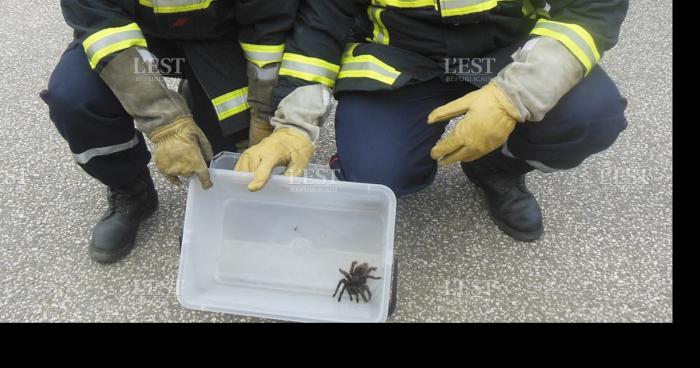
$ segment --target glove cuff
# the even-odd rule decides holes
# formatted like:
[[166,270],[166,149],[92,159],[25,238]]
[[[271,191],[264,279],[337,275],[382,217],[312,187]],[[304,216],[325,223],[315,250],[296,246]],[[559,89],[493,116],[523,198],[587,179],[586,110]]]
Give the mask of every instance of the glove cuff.
[[317,142],[320,135],[320,129],[332,110],[332,94],[329,88],[320,84],[316,84],[297,88],[290,94],[281,101],[271,121],[272,125],[277,129],[288,128],[293,128],[300,132],[304,132],[310,138],[312,142]]
[[269,121],[274,114],[275,110],[271,103],[278,78],[280,63],[275,63],[269,64],[263,67],[257,66],[255,63],[247,62],[247,73],[249,84],[248,102],[251,107],[251,114],[256,114]]
[[580,82],[585,73],[585,69],[578,59],[562,44],[557,40],[546,37],[538,37],[530,41],[522,48],[512,55],[514,61],[497,75],[494,81],[509,98],[518,109],[522,118],[517,121],[541,121],[548,112],[558,103],[560,99]]
[[135,72],[135,66],[140,70],[150,70],[155,62],[155,58],[148,50],[136,47],[131,47],[121,52],[109,62],[101,72],[100,76],[109,87],[124,108],[134,119],[136,129],[144,133],[148,133],[173,121],[178,117],[187,115],[191,113],[184,98],[176,92],[168,88],[162,76],[158,73],[145,75]]
[[494,81],[489,84],[493,91],[493,95],[497,100],[500,107],[505,113],[518,122],[523,122],[524,120],[520,111],[506,94]]
[[302,146],[309,146],[315,150],[315,145],[313,141],[306,132],[296,128],[292,127],[281,127],[277,128],[273,134],[278,136],[283,135],[290,136],[296,141],[300,142]]
[[177,117],[172,123],[156,128],[147,135],[150,141],[156,144],[166,141],[175,136],[181,135],[184,130],[189,129],[193,125],[197,126],[192,119],[191,115]]

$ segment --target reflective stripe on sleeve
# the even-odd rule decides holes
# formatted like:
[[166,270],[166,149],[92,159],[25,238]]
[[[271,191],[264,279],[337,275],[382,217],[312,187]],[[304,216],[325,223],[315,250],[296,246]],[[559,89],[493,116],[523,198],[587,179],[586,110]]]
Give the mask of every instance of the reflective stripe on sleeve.
[[88,58],[91,67],[94,69],[103,58],[111,54],[134,46],[147,47],[146,41],[139,27],[136,23],[132,23],[122,27],[110,28],[99,31],[93,34],[83,41],[83,47]]
[[260,67],[263,67],[269,64],[281,62],[284,53],[285,45],[261,45],[241,43],[241,46],[244,51],[246,59],[251,62]]
[[223,121],[232,116],[249,109],[250,107],[248,103],[248,87],[244,87],[221,96],[213,100],[212,103],[217,113],[219,121]]
[[498,4],[498,0],[440,0],[441,8],[441,13],[443,17],[459,16],[488,11],[496,7]]
[[155,13],[167,14],[170,13],[177,13],[193,11],[207,9],[214,0],[139,0],[139,4],[146,7],[152,8]]
[[[365,55],[353,56],[351,51],[346,51],[338,78],[340,79],[351,78],[367,78],[375,80],[388,85],[393,85],[401,74],[399,71],[375,57],[371,55]],[[351,43],[350,47],[353,49],[357,46]]]
[[369,17],[372,22],[374,26],[373,33],[373,38],[370,40],[373,42],[385,45],[389,45],[390,41],[389,33],[387,28],[382,21],[381,16],[385,10],[384,8],[369,6],[368,11]]
[[323,84],[330,88],[333,88],[340,69],[340,66],[328,62],[321,59],[309,57],[297,54],[289,53],[285,53],[283,59],[279,74],[282,76],[289,76],[311,82]]
[[581,26],[574,24],[558,22],[543,19],[539,19],[531,34],[550,37],[559,41],[563,44],[579,59],[586,69],[587,75],[591,70],[601,59],[601,55],[596,46],[592,36]]

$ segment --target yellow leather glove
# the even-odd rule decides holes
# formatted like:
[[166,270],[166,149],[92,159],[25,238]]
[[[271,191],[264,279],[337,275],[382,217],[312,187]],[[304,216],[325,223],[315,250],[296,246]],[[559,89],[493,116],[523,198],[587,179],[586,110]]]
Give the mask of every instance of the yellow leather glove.
[[262,117],[255,113],[251,112],[250,126],[249,131],[249,145],[250,147],[254,146],[258,144],[265,138],[269,136],[273,133],[274,128],[269,121],[265,121]]
[[278,166],[287,166],[284,176],[303,176],[303,171],[308,165],[315,151],[312,141],[303,133],[291,128],[283,128],[277,130],[258,144],[246,150],[240,158],[235,168],[236,171],[249,172],[254,172],[253,181],[248,185],[248,189],[253,192],[257,191],[263,188],[269,179],[274,168]]
[[427,123],[431,124],[448,120],[466,113],[465,117],[457,124],[449,135],[438,143],[431,151],[432,158],[438,161],[440,165],[445,166],[461,161],[467,162],[475,160],[493,151],[503,145],[515,128],[517,121],[521,120],[519,111],[495,83],[491,83],[486,86],[463,97],[436,109],[429,116]]
[[160,172],[173,183],[180,183],[179,177],[189,177],[196,175],[204,189],[208,189],[213,186],[205,160],[210,161],[213,155],[211,146],[207,138],[191,117],[183,117],[170,124],[154,129],[148,136],[155,146],[154,161]]

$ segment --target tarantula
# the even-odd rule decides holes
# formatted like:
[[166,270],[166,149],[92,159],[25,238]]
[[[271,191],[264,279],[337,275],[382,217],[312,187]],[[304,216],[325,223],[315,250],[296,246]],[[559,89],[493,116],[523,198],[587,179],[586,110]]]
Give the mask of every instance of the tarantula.
[[370,267],[367,263],[363,263],[357,266],[358,261],[353,261],[350,268],[349,272],[339,269],[340,273],[346,277],[339,281],[334,293],[333,298],[337,295],[342,284],[343,286],[338,297],[338,302],[342,300],[343,293],[347,290],[349,296],[351,301],[353,300],[354,295],[358,304],[360,295],[365,302],[370,302],[372,295],[367,283],[367,279],[380,279],[380,277],[370,275],[371,272],[376,270],[376,267]]

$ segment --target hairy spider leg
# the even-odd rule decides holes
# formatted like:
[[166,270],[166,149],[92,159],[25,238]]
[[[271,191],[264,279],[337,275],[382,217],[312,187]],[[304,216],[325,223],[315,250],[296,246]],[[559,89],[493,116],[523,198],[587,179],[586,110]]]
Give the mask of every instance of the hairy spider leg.
[[371,276],[370,273],[377,270],[377,267],[372,267],[368,269],[367,273],[367,277],[370,278],[375,279],[379,279],[379,277]]
[[[340,294],[338,298],[338,302],[340,302],[342,299],[343,293],[346,291],[347,287],[347,282],[344,282],[343,284],[343,288],[341,289]],[[344,281],[346,280],[342,280],[340,281]]]
[[346,283],[346,280],[345,279],[341,279],[338,284],[333,295],[334,298],[336,296],[341,285],[342,284]]
[[352,278],[350,274],[347,272],[341,269],[339,269],[339,272],[345,276],[346,278],[350,279]]
[[350,271],[351,275],[354,271],[355,267],[358,262],[357,261],[353,261],[351,265],[349,273]]
[[361,288],[359,293],[362,297],[365,303],[368,303],[369,301],[367,297],[365,295],[364,291],[366,290],[366,286],[363,286],[363,288]]
[[363,285],[363,289],[362,290],[367,292],[368,296],[368,297],[371,301],[372,295],[372,294],[368,286],[367,285]]

